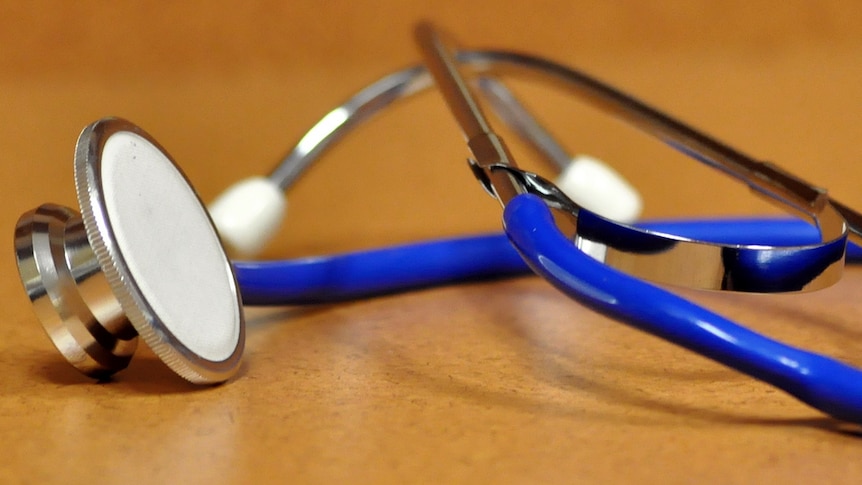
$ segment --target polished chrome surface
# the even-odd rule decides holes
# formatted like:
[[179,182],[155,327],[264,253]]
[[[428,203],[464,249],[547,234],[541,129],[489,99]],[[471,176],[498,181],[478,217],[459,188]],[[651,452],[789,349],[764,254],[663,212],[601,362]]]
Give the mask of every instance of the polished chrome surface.
[[268,177],[283,189],[289,188],[307,168],[314,161],[330,146],[336,142],[352,128],[395,101],[427,88],[432,85],[423,66],[416,66],[399,71],[385,77],[372,84],[326,115],[306,133],[284,159],[278,164]]
[[862,215],[829,199],[826,191],[802,180],[771,163],[758,161],[600,81],[583,73],[542,58],[520,53],[497,51],[464,51],[458,54],[458,60],[470,66],[477,72],[489,75],[513,74],[542,81],[560,87],[597,108],[623,120],[697,160],[736,178],[786,211],[805,217],[817,225],[821,232],[821,240],[825,242],[833,240],[849,228],[852,237],[862,243]]
[[[825,192],[769,164],[755,161],[596,80],[543,59],[517,54],[493,52],[462,52],[458,58],[429,23],[420,23],[416,30],[416,38],[428,68],[468,140],[468,145],[476,159],[470,166],[481,182],[504,206],[518,193],[538,194],[556,210],[558,224],[580,249],[613,267],[652,281],[710,289],[767,292],[814,290],[834,284],[842,275],[846,229],[843,218],[830,204]],[[538,192],[528,182],[538,177],[520,170],[500,137],[493,132],[458,68],[460,61],[469,64],[480,72],[496,74],[499,67],[513,68],[556,81],[568,90],[597,106],[630,122],[699,160],[734,176],[786,209],[808,217],[820,228],[822,244],[796,247],[772,247],[714,244],[640,230],[604,219],[579,208],[559,191],[547,190],[548,181],[543,181]]]
[[80,214],[68,208],[51,204],[46,204],[21,216],[15,230],[15,248],[19,271],[25,289],[44,328],[56,347],[70,363],[86,375],[96,378],[104,378],[127,366],[137,346],[137,333],[125,316],[119,303],[110,288],[88,242]]
[[[481,51],[462,50],[456,53],[457,61],[472,73],[488,76],[501,76],[510,74],[551,84],[582,97],[588,102],[635,125],[687,154],[734,176],[758,191],[781,203],[784,209],[793,208],[793,212],[813,220],[812,212],[820,214],[815,223],[820,226],[824,241],[832,239],[843,230],[840,226],[846,221],[850,237],[862,245],[862,215],[827,196],[824,191],[804,182],[768,163],[759,162],[607,85],[583,73],[542,58],[522,53],[489,50]],[[397,100],[429,88],[433,82],[424,66],[413,66],[394,73],[372,84],[324,117],[298,142],[296,147],[273,169],[269,177],[283,188],[289,187],[327,148],[347,134],[354,127]],[[547,158],[559,164],[565,153],[555,141],[541,138],[548,133],[539,126],[530,126],[530,118],[510,115],[518,113],[519,105],[516,99],[486,92],[493,107],[507,124],[520,133]],[[826,200],[830,202],[841,218],[820,212]]]
[[570,165],[572,161],[572,155],[561,146],[555,137],[551,135],[548,131],[515,96],[504,83],[491,76],[481,76],[478,80],[478,86],[482,94],[492,107],[493,112],[497,115],[538,153],[544,157],[561,171]]

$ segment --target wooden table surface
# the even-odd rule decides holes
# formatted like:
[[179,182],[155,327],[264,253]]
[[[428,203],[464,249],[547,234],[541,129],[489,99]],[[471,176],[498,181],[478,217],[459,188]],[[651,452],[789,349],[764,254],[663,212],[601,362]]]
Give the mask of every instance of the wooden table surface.
[[[76,135],[88,122],[112,114],[141,124],[171,152],[206,201],[240,177],[265,173],[313,122],[352,93],[387,72],[419,61],[410,30],[417,19],[430,17],[468,46],[519,49],[574,64],[753,154],[768,159],[824,186],[851,206],[862,207],[862,35],[862,8],[858,2],[625,2],[603,5],[574,1],[500,2],[417,1],[332,5],[309,1],[241,3],[196,2],[170,6],[161,2],[0,2],[0,224],[8,236],[0,240],[0,289],[4,310],[0,330],[0,483],[767,483],[861,483],[862,443],[858,429],[836,422],[779,391],[581,307],[535,277],[474,283],[334,305],[247,310],[248,340],[243,368],[237,377],[221,387],[195,388],[172,374],[145,348],[111,383],[92,383],[64,362],[44,334],[17,279],[11,233],[19,214],[49,200],[76,207],[71,165]],[[465,167],[466,148],[438,93],[428,93],[398,105],[339,144],[292,191],[289,218],[264,257],[298,257],[500,229],[500,208],[484,195]],[[639,185],[647,203],[645,217],[777,213],[738,185],[549,89],[516,82],[514,86],[571,150],[602,156]],[[773,337],[862,366],[862,316],[857,298],[862,286],[862,270],[851,268],[834,288],[806,295],[731,295],[684,290],[679,293]],[[516,142],[516,155],[527,167],[546,170]]]

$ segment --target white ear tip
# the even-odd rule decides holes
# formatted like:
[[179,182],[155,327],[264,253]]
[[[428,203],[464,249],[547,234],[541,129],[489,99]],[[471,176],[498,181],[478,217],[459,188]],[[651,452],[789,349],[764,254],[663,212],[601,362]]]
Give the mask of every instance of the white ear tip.
[[583,207],[604,217],[621,222],[634,222],[642,212],[642,200],[637,190],[612,168],[599,160],[589,156],[578,155],[573,160],[560,174],[557,179],[557,185],[566,195]]
[[210,215],[229,254],[233,257],[249,258],[259,253],[277,230],[285,214],[287,203],[286,198],[281,188],[269,179],[264,177],[253,177],[241,181],[231,186],[211,203],[209,207]]

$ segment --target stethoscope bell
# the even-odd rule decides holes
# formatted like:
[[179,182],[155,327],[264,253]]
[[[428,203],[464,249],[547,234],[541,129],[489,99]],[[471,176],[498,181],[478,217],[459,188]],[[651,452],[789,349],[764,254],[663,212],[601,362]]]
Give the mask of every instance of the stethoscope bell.
[[75,182],[81,212],[49,203],[20,216],[15,233],[16,256],[22,282],[49,337],[67,360],[84,374],[103,379],[127,366],[137,346],[139,335],[174,372],[194,383],[217,383],[228,379],[238,370],[246,336],[242,307],[235,275],[203,204],[175,164],[153,139],[135,125],[120,119],[105,119],[88,126],[79,137],[75,158]]

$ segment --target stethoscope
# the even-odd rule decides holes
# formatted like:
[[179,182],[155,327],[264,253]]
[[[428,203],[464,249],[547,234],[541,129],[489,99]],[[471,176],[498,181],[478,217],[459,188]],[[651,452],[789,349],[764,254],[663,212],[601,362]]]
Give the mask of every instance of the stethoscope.
[[[862,422],[861,372],[837,361],[774,342],[642,280],[720,290],[769,292],[813,290],[839,280],[845,257],[846,217],[853,231],[855,212],[829,201],[825,193],[773,167],[762,165],[583,74],[538,57],[497,51],[463,51],[453,58],[427,24],[417,30],[429,69],[466,133],[475,159],[470,165],[483,186],[503,204],[506,235],[483,235],[300,260],[263,262],[229,261],[223,245],[231,246],[236,254],[254,254],[274,231],[285,210],[284,190],[329,146],[363,120],[394,101],[430,86],[432,80],[422,66],[401,71],[372,84],[318,122],[268,177],[252,178],[232,188],[207,211],[179,168],[151,136],[126,120],[104,119],[90,125],[80,135],[75,157],[75,182],[81,213],[49,203],[22,215],[16,228],[15,243],[21,279],[48,334],[66,359],[86,375],[103,378],[127,366],[140,336],[178,375],[200,384],[224,382],[238,370],[246,336],[242,305],[284,305],[339,301],[470,279],[522,274],[532,269],[567,294],[602,313],[690,349],[782,389],[814,407],[840,419]],[[569,158],[493,75],[504,70],[522,70],[572,90],[657,135],[675,147],[735,175],[813,220],[814,225],[795,219],[660,222],[630,225],[640,206],[638,195],[601,162],[583,158],[563,170],[561,187],[589,180],[588,187],[603,185],[609,189],[567,196],[557,185],[516,167],[501,138],[493,133],[455,65],[465,65],[484,75],[478,83],[501,117],[552,161]],[[848,256],[858,258],[858,248],[850,245]]]

